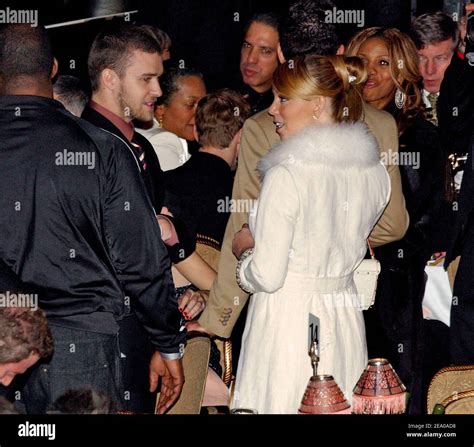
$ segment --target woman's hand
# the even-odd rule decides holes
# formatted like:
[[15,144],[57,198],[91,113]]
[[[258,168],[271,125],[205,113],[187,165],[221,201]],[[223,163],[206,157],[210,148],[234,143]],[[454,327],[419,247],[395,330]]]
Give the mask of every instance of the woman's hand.
[[160,226],[161,230],[162,238],[163,242],[165,242],[169,240],[171,236],[172,232],[172,229],[170,221],[158,215],[157,217],[157,221]]
[[254,247],[255,243],[254,239],[250,231],[248,224],[243,224],[242,229],[235,234],[232,244],[232,250],[234,255],[239,258],[245,250],[249,249]]
[[209,295],[209,291],[202,290],[198,291],[194,291],[189,288],[184,294],[179,297],[178,302],[178,306],[179,310],[183,315],[185,319],[189,321],[193,319],[201,313],[204,309],[206,305]]

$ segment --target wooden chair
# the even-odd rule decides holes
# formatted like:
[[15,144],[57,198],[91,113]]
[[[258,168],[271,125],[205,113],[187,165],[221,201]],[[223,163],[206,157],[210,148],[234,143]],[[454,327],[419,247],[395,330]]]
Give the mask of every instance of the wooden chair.
[[[198,332],[190,332],[188,336],[187,346],[183,358],[183,368],[185,377],[185,381],[182,392],[179,398],[167,414],[199,414],[201,410],[208,370],[208,366],[210,353],[210,338]],[[159,397],[159,393],[156,402],[158,405]]]
[[474,365],[467,365],[465,366],[456,366],[444,368],[437,372],[431,381],[428,392],[427,407],[427,412],[435,414],[474,414]]
[[[220,258],[220,246],[219,242],[208,236],[197,234],[196,252],[217,272]],[[221,378],[226,385],[226,386],[230,387],[233,379],[232,370],[232,343],[230,339],[216,339],[215,341],[220,353],[220,364],[222,368],[222,373]]]

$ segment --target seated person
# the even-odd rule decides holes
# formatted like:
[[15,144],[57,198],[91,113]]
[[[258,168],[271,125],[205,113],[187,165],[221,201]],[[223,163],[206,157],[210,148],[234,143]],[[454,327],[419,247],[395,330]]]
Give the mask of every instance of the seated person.
[[80,117],[85,107],[89,100],[88,96],[83,88],[79,79],[73,76],[67,75],[59,75],[53,85],[53,98],[63,104],[65,108],[75,116]]
[[[223,89],[206,96],[199,101],[196,115],[195,136],[201,147],[197,153],[181,167],[165,172],[165,180],[167,199],[171,212],[187,223],[191,232],[197,235],[197,239],[213,243],[214,247],[220,249],[230,212],[228,205],[232,194],[233,180],[233,172],[236,168],[240,143],[241,129],[245,120],[250,116],[250,107],[241,95],[231,90]],[[211,345],[211,356],[210,365],[213,370],[209,371],[204,400],[204,405],[227,405],[227,390],[218,377],[221,373],[218,351],[213,341]],[[195,292],[189,290],[179,298],[180,310],[187,321],[197,318],[205,306],[205,292]],[[178,295],[190,287],[185,282]],[[179,283],[174,275],[175,286]],[[221,396],[222,400],[216,397]]]
[[[181,167],[165,172],[164,176],[166,193],[170,210],[175,217],[183,218],[191,232],[211,238],[216,241],[219,246],[222,242],[230,210],[227,205],[231,197],[233,184],[233,172],[236,168],[240,144],[241,128],[249,113],[249,106],[239,94],[229,89],[223,89],[206,96],[199,101],[196,116],[195,136],[201,147],[197,153]],[[174,207],[173,203],[178,205]]]

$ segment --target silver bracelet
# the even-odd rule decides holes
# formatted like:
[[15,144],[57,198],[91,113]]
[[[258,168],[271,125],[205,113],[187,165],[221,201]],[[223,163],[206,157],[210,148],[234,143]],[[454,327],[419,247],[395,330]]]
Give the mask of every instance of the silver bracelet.
[[240,276],[240,271],[244,260],[246,259],[254,253],[254,248],[249,248],[242,253],[238,261],[236,269],[236,279],[237,283],[242,290],[250,294],[252,292],[251,290],[247,290],[242,283]]

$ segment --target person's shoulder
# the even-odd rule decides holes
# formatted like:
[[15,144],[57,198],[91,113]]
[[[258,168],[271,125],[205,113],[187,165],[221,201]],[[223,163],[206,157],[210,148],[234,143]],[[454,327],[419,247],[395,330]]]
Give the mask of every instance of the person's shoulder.
[[396,123],[394,118],[388,111],[380,110],[371,105],[367,103],[364,103],[363,112],[364,116],[364,120],[369,126],[373,125],[377,127],[396,127]]
[[87,120],[77,117],[71,116],[76,126],[95,143],[99,150],[109,147],[127,145],[119,137],[112,133],[93,124]]
[[264,137],[267,141],[270,148],[280,142],[278,135],[275,130],[272,117],[268,113],[268,108],[252,116],[245,121],[243,129],[244,134],[249,134],[250,133],[255,136]]
[[273,128],[273,122],[268,110],[269,109],[265,109],[249,117],[247,121],[255,122],[256,123],[262,127],[269,127]]
[[148,140],[153,143],[173,143],[177,145],[181,146],[180,140],[178,136],[171,132],[161,128],[157,128],[141,134]]

